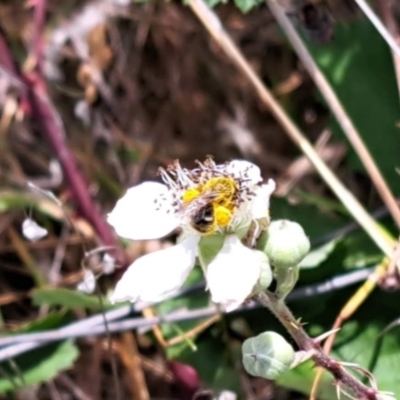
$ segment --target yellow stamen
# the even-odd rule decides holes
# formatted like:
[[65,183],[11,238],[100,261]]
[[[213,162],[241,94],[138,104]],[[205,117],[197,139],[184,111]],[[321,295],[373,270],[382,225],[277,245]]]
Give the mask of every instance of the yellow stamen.
[[223,227],[227,226],[230,222],[232,218],[232,212],[227,208],[223,206],[214,206],[214,212],[216,224],[221,227]]
[[215,194],[214,203],[226,207],[232,211],[234,207],[233,200],[236,193],[238,189],[235,182],[232,178],[226,177],[215,177],[206,182],[201,189],[201,193],[211,192]]
[[206,182],[195,187],[187,189],[182,195],[183,209],[190,221],[191,226],[203,235],[207,235],[214,234],[218,228],[223,228],[228,226],[231,222],[237,206],[236,197],[238,190],[237,184],[234,179],[229,177],[220,176],[211,178]]
[[183,202],[186,203],[190,202],[195,199],[200,195],[200,191],[196,188],[190,188],[183,194],[182,199]]

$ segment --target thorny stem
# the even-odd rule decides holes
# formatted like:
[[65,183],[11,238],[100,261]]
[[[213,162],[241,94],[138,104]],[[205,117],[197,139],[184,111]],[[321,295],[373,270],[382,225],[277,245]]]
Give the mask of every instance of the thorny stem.
[[[0,31],[0,67],[9,76],[12,81],[17,81],[18,86],[21,90],[21,99],[27,102],[27,111],[31,113],[41,127],[42,132],[52,147],[61,166],[74,198],[77,204],[80,213],[94,228],[103,245],[107,246],[111,246],[116,249],[114,255],[120,265],[126,266],[126,256],[122,249],[116,244],[115,238],[110,226],[106,222],[101,214],[99,209],[94,203],[89,193],[87,184],[83,178],[79,170],[75,159],[66,141],[66,133],[61,119],[58,113],[52,104],[48,92],[46,82],[40,68],[36,68],[32,71],[26,73],[19,71],[15,63],[2,31]],[[35,49],[40,49],[40,46]]]
[[378,391],[365,385],[353,376],[347,372],[340,362],[330,357],[322,351],[320,345],[307,334],[300,323],[295,318],[287,306],[283,301],[278,300],[275,294],[268,291],[255,295],[258,301],[272,312],[284,326],[300,348],[301,350],[313,352],[312,359],[317,366],[321,367],[331,373],[335,380],[337,385],[342,385],[352,390],[358,400],[378,400]]

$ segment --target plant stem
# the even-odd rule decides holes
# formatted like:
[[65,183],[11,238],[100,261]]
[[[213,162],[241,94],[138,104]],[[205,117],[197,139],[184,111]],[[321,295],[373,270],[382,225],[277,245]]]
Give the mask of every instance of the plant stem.
[[343,385],[350,389],[355,394],[357,399],[364,400],[378,400],[378,391],[365,385],[352,375],[346,371],[340,362],[330,357],[323,352],[319,344],[306,333],[301,324],[295,318],[292,313],[284,302],[279,300],[274,293],[268,291],[257,294],[255,298],[272,312],[284,326],[295,341],[301,350],[314,352],[311,358],[317,366],[321,367],[332,374],[338,386]]
[[[89,221],[95,230],[103,245],[115,247],[115,251],[111,252],[121,266],[126,267],[127,263],[126,254],[116,241],[112,229],[106,222],[99,209],[88,192],[88,185],[81,174],[74,156],[66,140],[66,132],[60,116],[52,103],[47,89],[47,85],[41,70],[40,61],[32,71],[20,71],[14,60],[4,36],[0,31],[0,72],[4,72],[7,76],[21,91],[21,99],[27,108],[26,113],[32,115],[40,127],[43,135],[52,147],[57,158],[63,170],[65,177],[81,215]],[[41,1],[41,6],[38,13],[43,14],[45,10],[45,3]],[[35,57],[40,58],[40,45],[35,45],[34,49],[39,52]],[[37,15],[37,21],[43,21],[44,15]]]
[[208,6],[204,0],[190,0],[189,6],[197,16],[212,36],[229,58],[237,67],[249,81],[262,101],[268,108],[288,135],[307,157],[324,180],[331,189],[375,243],[387,256],[391,258],[396,241],[383,230],[371,217],[360,202],[356,199],[351,191],[343,185],[343,184],[319,156],[311,144],[306,138],[303,132],[301,132],[259,77],[255,72],[248,61],[225,29],[221,21],[215,12]]

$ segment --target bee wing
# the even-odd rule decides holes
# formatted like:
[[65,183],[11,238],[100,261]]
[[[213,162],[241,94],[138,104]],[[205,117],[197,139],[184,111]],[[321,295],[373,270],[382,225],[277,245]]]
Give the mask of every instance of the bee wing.
[[195,213],[201,208],[202,208],[214,200],[216,196],[213,192],[209,191],[201,194],[196,198],[191,201],[186,203],[182,203],[182,204],[179,211],[178,212],[181,217],[190,217]]

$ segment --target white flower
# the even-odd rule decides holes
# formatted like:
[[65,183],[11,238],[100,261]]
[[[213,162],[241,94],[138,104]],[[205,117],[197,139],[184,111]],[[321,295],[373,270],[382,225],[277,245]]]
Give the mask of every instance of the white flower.
[[94,292],[96,287],[96,278],[94,274],[91,270],[86,270],[85,269],[84,274],[82,281],[78,283],[77,288],[78,291],[83,293],[90,294]]
[[102,259],[102,272],[106,275],[110,275],[115,272],[116,261],[114,257],[107,253],[105,253]]
[[183,169],[177,161],[166,170],[160,169],[161,176],[165,184],[154,182],[145,182],[128,190],[108,216],[108,221],[121,237],[136,240],[144,240],[160,238],[170,233],[178,227],[182,229],[181,241],[175,246],[148,254],[138,259],[130,266],[116,286],[113,296],[114,301],[128,300],[133,301],[156,302],[168,297],[179,289],[186,279],[196,262],[198,244],[202,236],[221,234],[225,236],[223,246],[208,266],[205,265],[207,282],[213,301],[231,310],[240,305],[251,293],[260,275],[262,261],[256,251],[244,246],[237,236],[243,230],[248,230],[252,222],[268,221],[269,197],[276,187],[273,179],[263,186],[259,168],[250,162],[238,160],[218,165],[208,158],[204,163],[198,163],[198,167],[192,170]]
[[31,218],[28,217],[23,221],[22,226],[22,233],[25,238],[32,242],[35,242],[41,239],[46,236],[47,236],[48,232],[44,227],[42,227],[35,221]]
[[219,393],[217,399],[220,400],[235,400],[237,399],[237,395],[235,392],[228,390],[223,390],[223,391]]

